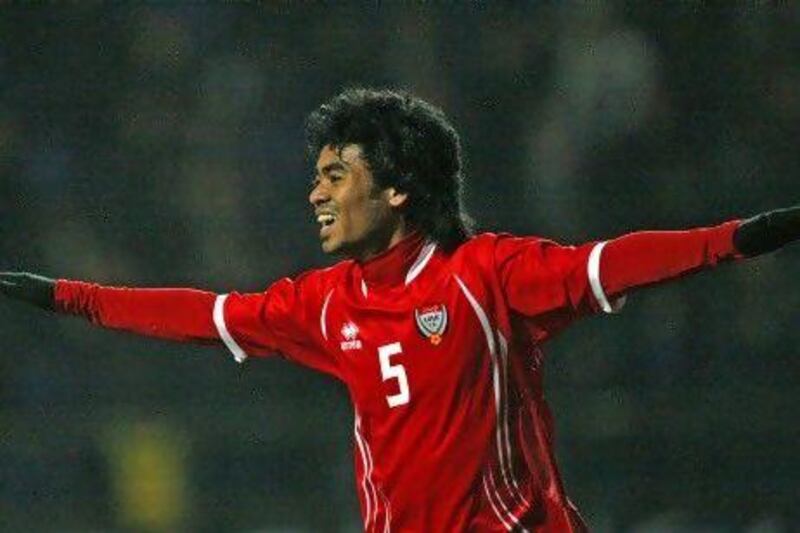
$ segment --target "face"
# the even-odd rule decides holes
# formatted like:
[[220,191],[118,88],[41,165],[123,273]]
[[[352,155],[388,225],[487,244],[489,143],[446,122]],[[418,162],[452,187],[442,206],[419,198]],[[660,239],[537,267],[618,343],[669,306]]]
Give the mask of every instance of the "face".
[[400,209],[406,200],[406,194],[397,192],[393,187],[381,189],[374,183],[372,173],[362,155],[360,146],[351,144],[339,149],[329,146],[324,147],[319,154],[309,199],[320,227],[319,233],[323,251],[331,254],[335,253],[361,260],[365,260],[383,251],[402,239],[407,231]]

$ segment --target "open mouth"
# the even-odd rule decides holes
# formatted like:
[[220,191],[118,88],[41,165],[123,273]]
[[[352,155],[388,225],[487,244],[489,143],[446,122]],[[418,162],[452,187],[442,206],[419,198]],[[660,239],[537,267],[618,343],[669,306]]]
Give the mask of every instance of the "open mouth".
[[326,213],[324,214],[318,214],[317,219],[318,223],[320,223],[322,227],[326,227],[330,226],[335,222],[336,218],[333,214]]
[[331,230],[331,228],[337,219],[336,215],[332,213],[321,213],[317,215],[317,221],[320,225],[320,236],[325,237]]

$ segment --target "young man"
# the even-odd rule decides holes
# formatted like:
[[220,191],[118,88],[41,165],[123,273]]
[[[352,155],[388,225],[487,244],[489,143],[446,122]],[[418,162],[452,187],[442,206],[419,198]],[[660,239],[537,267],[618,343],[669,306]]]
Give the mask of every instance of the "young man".
[[2,292],[52,310],[84,316],[101,325],[169,339],[224,343],[237,361],[276,354],[331,375],[347,384],[355,410],[354,437],[356,479],[365,531],[499,531],[560,532],[585,531],[585,525],[566,495],[553,457],[552,422],[541,385],[542,344],[577,318],[597,312],[616,312],[630,289],[668,280],[727,261],[770,251],[800,237],[800,207],[776,211],[746,220],[680,232],[638,232],[608,241],[565,247],[543,238],[490,234],[471,235],[461,204],[461,159],[459,138],[440,110],[412,96],[388,91],[348,90],[313,112],[308,121],[309,150],[318,159],[310,196],[323,250],[347,258],[333,267],[276,282],[262,293],[221,295],[190,289],[130,289],[63,280],[55,281],[25,273],[3,273],[0,278]]

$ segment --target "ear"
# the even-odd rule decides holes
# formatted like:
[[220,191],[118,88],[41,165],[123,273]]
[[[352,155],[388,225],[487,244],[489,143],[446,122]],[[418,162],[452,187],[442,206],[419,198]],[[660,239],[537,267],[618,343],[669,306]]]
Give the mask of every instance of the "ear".
[[387,200],[392,207],[398,208],[404,205],[408,198],[408,193],[399,191],[394,187],[390,187],[385,189],[384,193]]

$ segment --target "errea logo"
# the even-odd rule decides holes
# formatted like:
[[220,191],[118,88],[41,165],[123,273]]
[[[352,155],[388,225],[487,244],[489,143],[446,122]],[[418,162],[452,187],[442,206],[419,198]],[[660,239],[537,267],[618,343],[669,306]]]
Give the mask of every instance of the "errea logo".
[[340,345],[342,351],[356,350],[362,348],[362,344],[361,340],[357,338],[359,333],[358,327],[352,322],[349,321],[344,323],[340,331],[342,336],[345,340]]

